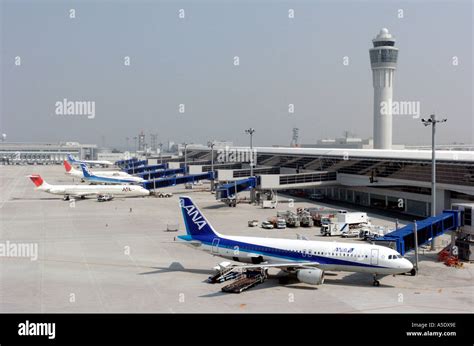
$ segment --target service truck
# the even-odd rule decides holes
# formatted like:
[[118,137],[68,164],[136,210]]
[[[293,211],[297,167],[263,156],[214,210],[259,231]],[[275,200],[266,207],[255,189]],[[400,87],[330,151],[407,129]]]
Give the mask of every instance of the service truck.
[[329,236],[341,235],[345,234],[348,235],[352,235],[354,229],[358,229],[365,225],[369,224],[369,221],[366,213],[362,212],[349,212],[345,213],[337,213],[334,218],[322,218],[321,221],[322,223],[320,231],[322,235]]
[[276,201],[268,200],[263,200],[262,203],[262,208],[267,209],[265,208],[269,208],[273,209],[276,208],[277,204],[277,202]]

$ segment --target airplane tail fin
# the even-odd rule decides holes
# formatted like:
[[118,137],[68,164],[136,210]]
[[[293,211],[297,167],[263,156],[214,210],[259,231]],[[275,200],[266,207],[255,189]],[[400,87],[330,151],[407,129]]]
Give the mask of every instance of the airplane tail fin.
[[42,178],[39,174],[33,174],[28,176],[32,181],[35,185],[36,187],[40,187],[47,184]]
[[67,154],[67,160],[71,163],[77,162],[76,161],[72,155],[71,154]]
[[87,178],[92,177],[93,175],[90,171],[88,167],[84,164],[82,164],[80,165],[83,172],[84,177]]
[[64,160],[63,162],[66,172],[69,173],[71,172],[73,168],[72,167],[67,160]]
[[212,226],[207,220],[198,208],[189,197],[183,196],[180,199],[180,205],[183,216],[186,229],[188,235],[195,236],[220,236],[220,234],[214,230]]

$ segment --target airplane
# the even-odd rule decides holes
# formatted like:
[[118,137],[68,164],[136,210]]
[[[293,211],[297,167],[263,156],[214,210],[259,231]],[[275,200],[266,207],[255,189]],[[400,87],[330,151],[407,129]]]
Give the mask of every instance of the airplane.
[[85,164],[80,164],[83,175],[83,179],[86,181],[97,184],[97,183],[110,184],[138,184],[146,181],[142,178],[133,176],[123,177],[116,177],[100,175],[91,172]]
[[108,167],[108,166],[112,166],[114,164],[112,162],[105,160],[76,160],[71,154],[67,154],[67,160],[68,160],[70,164],[74,164],[78,165],[83,164],[96,165]]
[[378,245],[340,242],[314,241],[306,240],[223,235],[216,231],[189,197],[182,196],[179,200],[187,234],[176,237],[179,242],[183,242],[193,248],[205,251],[213,255],[225,258],[236,262],[251,263],[247,265],[240,265],[233,267],[233,271],[249,269],[261,269],[278,268],[290,274],[296,274],[297,279],[301,282],[313,285],[323,284],[325,271],[339,271],[369,273],[373,275],[373,285],[379,287],[380,283],[377,278],[389,275],[402,274],[412,271],[413,265],[410,261],[404,258],[396,251],[390,248]]
[[99,196],[108,195],[126,197],[131,197],[148,196],[151,192],[141,186],[131,185],[51,185],[44,181],[40,175],[34,174],[28,176],[35,185],[37,190],[58,195],[64,195],[63,200],[69,200],[70,196],[79,197],[83,199],[88,196]]
[[[119,171],[94,171],[93,174],[103,176],[118,177],[128,178],[133,177],[133,176],[125,172]],[[71,176],[80,178],[83,180],[84,176],[82,170],[78,170],[71,166],[67,160],[62,161],[66,171],[67,176],[68,175],[72,175]]]

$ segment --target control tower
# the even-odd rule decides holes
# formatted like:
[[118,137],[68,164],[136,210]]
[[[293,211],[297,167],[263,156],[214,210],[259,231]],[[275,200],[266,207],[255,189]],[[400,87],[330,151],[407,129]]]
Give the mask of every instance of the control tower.
[[373,75],[374,99],[374,125],[373,129],[374,149],[391,149],[392,143],[392,109],[393,87],[393,76],[397,65],[398,49],[394,47],[395,40],[386,28],[382,28],[376,38],[372,40],[374,48],[369,51],[370,55],[371,67]]

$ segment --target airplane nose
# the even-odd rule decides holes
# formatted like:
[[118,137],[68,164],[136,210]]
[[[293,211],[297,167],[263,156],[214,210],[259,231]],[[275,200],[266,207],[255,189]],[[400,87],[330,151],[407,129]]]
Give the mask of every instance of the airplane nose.
[[404,263],[403,267],[407,269],[407,271],[411,271],[413,269],[413,265],[409,260],[405,259],[404,258]]

